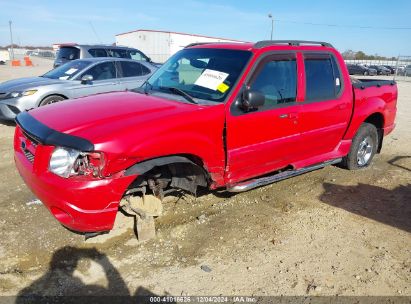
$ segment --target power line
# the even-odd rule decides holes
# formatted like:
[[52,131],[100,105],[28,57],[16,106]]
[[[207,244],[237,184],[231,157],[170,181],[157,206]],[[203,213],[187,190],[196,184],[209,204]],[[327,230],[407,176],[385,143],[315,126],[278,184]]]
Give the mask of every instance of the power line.
[[288,23],[301,24],[305,25],[322,26],[333,27],[350,28],[365,29],[386,30],[411,30],[411,27],[388,27],[368,26],[361,26],[351,25],[333,24],[321,23],[305,22],[301,22],[292,20],[276,19],[276,21],[281,22]]

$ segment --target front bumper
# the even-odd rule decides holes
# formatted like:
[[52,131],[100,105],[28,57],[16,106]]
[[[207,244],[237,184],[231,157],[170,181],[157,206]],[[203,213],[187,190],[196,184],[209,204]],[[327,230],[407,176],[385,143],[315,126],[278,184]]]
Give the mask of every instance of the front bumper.
[[37,106],[38,102],[37,98],[31,95],[32,96],[26,96],[14,98],[0,99],[0,119],[5,120],[14,120],[17,115],[21,112],[31,109]]
[[[25,137],[20,128],[16,127],[14,143],[14,155],[16,166],[21,176],[29,188],[43,203],[60,223],[73,230],[81,232],[88,232],[107,231],[112,229],[118,208],[119,202],[130,183],[134,180],[135,176],[126,176],[119,175],[108,178],[98,179],[84,176],[80,177],[62,178],[48,171],[48,163],[54,147],[31,143],[29,138]],[[22,141],[25,141],[24,150],[21,145]]]

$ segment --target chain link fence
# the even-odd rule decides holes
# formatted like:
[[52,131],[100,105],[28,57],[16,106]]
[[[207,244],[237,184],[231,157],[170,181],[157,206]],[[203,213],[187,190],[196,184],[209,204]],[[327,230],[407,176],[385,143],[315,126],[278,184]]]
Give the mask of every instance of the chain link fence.
[[395,81],[407,81],[411,82],[411,56],[398,56],[397,62],[395,67],[396,69],[396,73],[394,77]]
[[17,48],[13,48],[13,51],[10,47],[8,50],[10,59],[12,59],[14,53],[14,58],[17,59],[21,59],[25,56],[35,56],[43,58],[55,59],[56,53],[56,52],[51,49],[33,49]]
[[394,80],[399,81],[411,81],[411,56],[398,56],[396,60],[369,60],[363,59],[365,60],[351,59],[345,60],[346,64],[354,64],[366,66],[389,66],[394,69],[393,73],[390,75]]

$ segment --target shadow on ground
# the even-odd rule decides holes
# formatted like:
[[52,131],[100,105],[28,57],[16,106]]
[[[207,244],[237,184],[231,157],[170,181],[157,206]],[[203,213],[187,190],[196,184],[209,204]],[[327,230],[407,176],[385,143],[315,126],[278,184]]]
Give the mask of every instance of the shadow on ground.
[[[126,284],[118,271],[109,260],[106,255],[94,248],[88,249],[81,249],[67,246],[56,251],[52,256],[47,273],[27,287],[21,290],[18,295],[15,304],[28,303],[129,303],[150,303],[150,297],[158,296],[143,287],[139,287],[132,296],[129,291]],[[107,284],[86,284],[79,277],[75,275],[75,270],[81,268],[80,261],[92,261],[100,265],[103,270]],[[97,274],[87,269],[88,276],[96,281],[100,275],[97,268]]]
[[326,183],[323,185],[325,192],[319,197],[322,201],[328,204],[368,218],[406,231],[411,233],[411,184],[404,186],[401,185],[392,190],[389,190],[378,186],[374,186],[366,184],[361,184],[354,186],[344,186]]
[[387,162],[390,164],[397,167],[407,171],[411,172],[411,167],[408,167],[401,164],[401,161],[407,159],[411,159],[411,156],[397,156],[395,157],[389,161]]

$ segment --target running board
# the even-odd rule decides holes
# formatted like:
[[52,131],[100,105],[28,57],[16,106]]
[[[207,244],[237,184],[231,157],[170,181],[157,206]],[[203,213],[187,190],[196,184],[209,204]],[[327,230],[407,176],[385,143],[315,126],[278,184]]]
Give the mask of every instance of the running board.
[[287,171],[282,172],[274,175],[268,176],[241,182],[233,186],[234,187],[227,188],[227,191],[232,192],[242,192],[246,191],[262,186],[292,177],[305,173],[319,169],[323,168],[323,167],[341,162],[341,158],[328,161],[307,167],[302,168],[297,170]]

